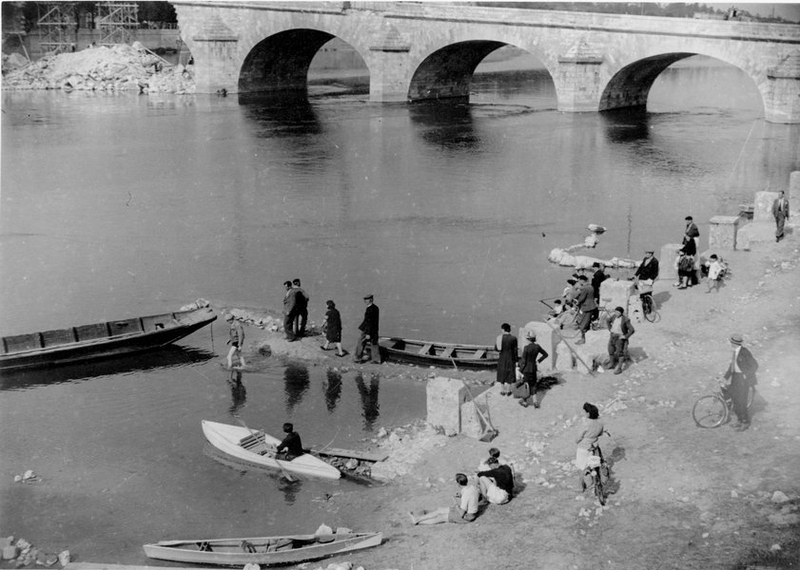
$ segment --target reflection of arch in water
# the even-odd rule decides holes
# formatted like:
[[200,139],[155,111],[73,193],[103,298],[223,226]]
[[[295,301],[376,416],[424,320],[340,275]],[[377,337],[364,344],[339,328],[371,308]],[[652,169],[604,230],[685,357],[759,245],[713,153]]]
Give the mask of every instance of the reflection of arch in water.
[[239,95],[239,102],[244,111],[245,118],[254,125],[254,132],[257,137],[275,138],[280,137],[296,137],[302,135],[317,135],[322,133],[322,126],[315,110],[306,97],[295,94],[248,94],[244,93]]
[[418,127],[419,134],[427,143],[443,149],[465,150],[477,148],[481,141],[475,130],[471,108],[469,104],[464,102],[423,101],[410,106],[410,118]]
[[364,426],[367,431],[371,431],[380,414],[379,397],[379,377],[376,373],[370,377],[369,387],[367,387],[362,374],[359,373],[355,379],[362,403],[362,415],[364,419]]
[[291,364],[286,367],[284,374],[287,411],[291,412],[301,401],[306,392],[308,391],[310,383],[308,370],[305,366],[296,364]]
[[229,409],[229,414],[233,417],[237,417],[246,402],[246,388],[242,382],[242,371],[232,370],[228,382],[231,389],[231,396],[232,400]]
[[205,350],[174,345],[169,345],[159,349],[126,356],[116,357],[84,363],[68,364],[45,368],[24,369],[16,371],[7,371],[0,373],[0,391],[32,388],[36,386],[89,380],[93,378],[140,372],[156,369],[164,369],[185,366],[204,362],[216,357],[214,353]]
[[333,413],[341,396],[342,386],[342,378],[340,373],[329,368],[326,372],[326,379],[323,383],[323,387],[326,405],[328,412]]

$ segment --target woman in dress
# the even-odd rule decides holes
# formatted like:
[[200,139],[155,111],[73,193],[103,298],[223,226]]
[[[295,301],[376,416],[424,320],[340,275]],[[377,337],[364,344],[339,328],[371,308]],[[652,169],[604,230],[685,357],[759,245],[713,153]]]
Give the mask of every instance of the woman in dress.
[[501,384],[501,395],[511,395],[513,386],[516,382],[516,366],[518,358],[518,342],[516,337],[511,334],[511,329],[508,323],[501,324],[501,333],[496,340],[496,347],[499,352],[499,356],[497,370],[497,382]]

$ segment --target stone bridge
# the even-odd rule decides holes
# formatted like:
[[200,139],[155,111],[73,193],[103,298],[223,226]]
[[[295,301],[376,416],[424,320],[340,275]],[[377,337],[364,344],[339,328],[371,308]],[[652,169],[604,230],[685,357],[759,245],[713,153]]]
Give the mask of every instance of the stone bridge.
[[370,74],[370,100],[374,102],[401,102],[440,98],[468,98],[472,72],[487,55],[505,45],[515,46],[537,57],[552,75],[560,112],[600,111],[645,105],[652,83],[667,66],[693,55],[705,55],[738,67],[750,77],[762,95],[766,121],[781,123],[800,123],[800,25],[654,17],[469,6],[455,3],[391,2],[268,2],[217,0],[171,0],[177,11],[182,38],[193,53],[198,93],[239,93],[306,89],[308,68],[317,51],[335,36],[352,46],[361,56]]

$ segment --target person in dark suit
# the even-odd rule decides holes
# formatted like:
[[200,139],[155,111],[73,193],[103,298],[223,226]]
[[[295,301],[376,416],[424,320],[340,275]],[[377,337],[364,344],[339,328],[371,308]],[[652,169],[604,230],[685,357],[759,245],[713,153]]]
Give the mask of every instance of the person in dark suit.
[[286,290],[283,302],[284,328],[285,338],[290,342],[297,340],[297,338],[294,333],[294,322],[297,314],[296,303],[296,290],[294,289],[291,281],[285,281],[284,286]]
[[366,305],[365,313],[363,321],[358,327],[361,332],[359,339],[354,352],[354,362],[361,362],[364,355],[364,351],[367,345],[370,344],[371,362],[381,364],[378,342],[379,338],[379,310],[378,306],[374,304],[374,297],[371,293],[363,298]]
[[296,301],[295,305],[296,309],[295,323],[294,324],[296,337],[301,337],[305,336],[308,313],[308,305],[310,298],[305,290],[301,287],[301,283],[300,279],[294,279],[292,283],[295,290],[296,290],[295,295]]
[[511,326],[507,323],[501,324],[501,334],[497,337],[495,345],[500,354],[498,360],[496,381],[501,384],[501,395],[511,395],[513,386],[516,382],[516,365],[518,358],[518,342],[515,336],[511,334]]
[[283,424],[283,430],[286,435],[276,449],[276,454],[280,455],[279,459],[291,460],[304,454],[304,452],[300,436],[293,428],[293,424],[288,422]]
[[779,192],[779,197],[774,201],[772,210],[773,216],[776,222],[776,242],[778,242],[784,238],[784,228],[785,222],[789,217],[789,203],[785,196],[784,190]]
[[648,285],[652,286],[653,282],[658,278],[659,272],[659,264],[658,259],[654,257],[654,251],[652,250],[645,251],[645,256],[637,268],[634,274],[634,278],[640,281],[649,281]]
[[520,398],[519,403],[524,407],[528,407],[530,399],[534,407],[538,409],[540,405],[536,395],[538,383],[537,370],[537,365],[546,359],[550,355],[541,346],[536,343],[536,334],[532,331],[527,331],[526,336],[527,344],[524,348],[519,363],[519,369],[523,376],[522,381],[528,385],[530,395],[526,398]]
[[576,300],[576,303],[580,311],[579,329],[582,337],[574,343],[576,344],[585,344],[585,335],[591,326],[591,322],[598,319],[599,313],[599,309],[594,297],[594,290],[585,275],[579,275],[579,282],[581,285],[581,289]]
[[591,283],[594,293],[595,302],[599,305],[600,297],[600,290],[602,282],[606,280],[608,276],[604,271],[604,264],[599,262],[594,262],[592,266],[595,270],[595,271],[591,279]]
[[742,335],[736,333],[731,335],[729,341],[733,350],[730,364],[724,375],[724,379],[730,379],[729,392],[733,401],[734,412],[738,421],[730,426],[742,432],[750,427],[750,421],[747,400],[750,387],[757,385],[756,372],[758,366],[757,362],[750,351],[743,344]]

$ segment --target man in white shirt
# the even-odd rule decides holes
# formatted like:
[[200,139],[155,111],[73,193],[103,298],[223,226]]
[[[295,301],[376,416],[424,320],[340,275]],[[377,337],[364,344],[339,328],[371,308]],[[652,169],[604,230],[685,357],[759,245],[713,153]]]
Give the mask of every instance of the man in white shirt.
[[409,514],[414,525],[429,525],[449,522],[459,524],[472,522],[477,518],[480,498],[480,490],[462,473],[457,473],[455,479],[460,488],[460,492],[455,496],[458,504],[451,507],[444,507],[432,511],[422,510],[411,512]]

